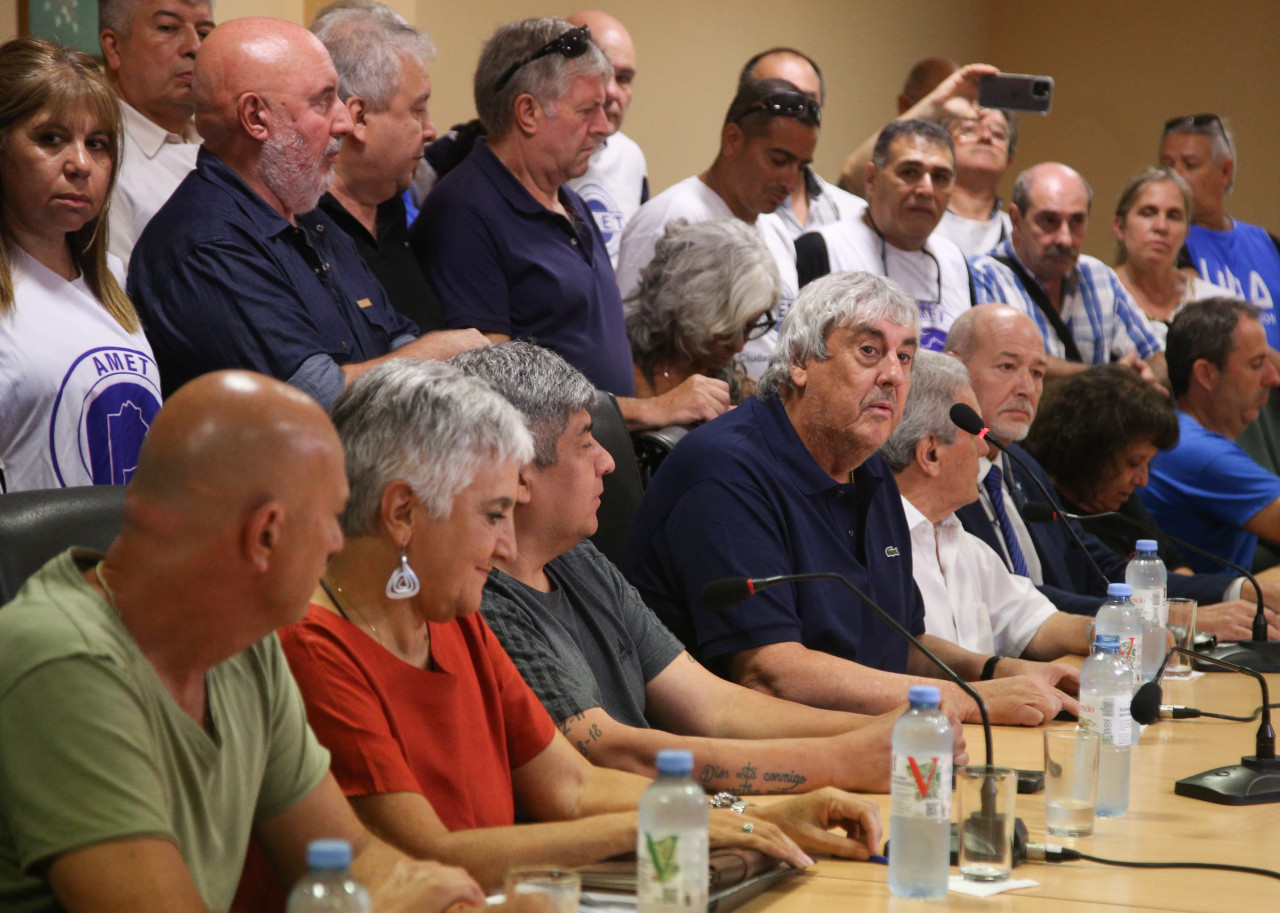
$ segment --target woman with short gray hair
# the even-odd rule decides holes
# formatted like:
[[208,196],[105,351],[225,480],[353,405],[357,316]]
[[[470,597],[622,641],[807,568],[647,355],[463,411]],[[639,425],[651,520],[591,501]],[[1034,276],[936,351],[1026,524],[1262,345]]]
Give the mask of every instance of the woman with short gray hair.
[[643,272],[626,321],[634,361],[637,397],[654,396],[668,392],[697,373],[728,381],[733,404],[753,392],[754,385],[734,359],[746,343],[774,328],[773,308],[782,293],[782,282],[776,264],[756,230],[739,220],[718,220],[689,224],[684,219],[670,222],[655,248],[654,257]]

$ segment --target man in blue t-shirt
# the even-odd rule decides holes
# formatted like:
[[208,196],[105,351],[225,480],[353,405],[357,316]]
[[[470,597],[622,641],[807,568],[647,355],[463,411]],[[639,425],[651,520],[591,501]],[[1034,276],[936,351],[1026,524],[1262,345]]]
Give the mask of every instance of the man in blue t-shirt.
[[[819,572],[840,573],[877,602],[967,680],[992,679],[979,684],[995,721],[1036,725],[1076,703],[1056,688],[1064,667],[985,657],[924,633],[924,607],[912,577],[911,538],[893,475],[876,451],[900,420],[921,324],[917,305],[891,282],[867,273],[833,273],[806,285],[782,324],[775,353],[754,397],[728,414],[690,433],[666,460],[647,491],[633,526],[623,571],[648,604],[698,658],[726,677],[766,692],[816,706],[880,713],[901,702],[914,676],[939,677],[938,669],[847,589],[826,579],[773,587],[735,607],[719,611],[703,605],[702,587],[719,578]],[[954,685],[943,684],[944,695],[969,721],[978,719],[975,704]]]
[[1167,122],[1160,150],[1160,164],[1173,168],[1190,184],[1193,193],[1192,222],[1186,241],[1187,261],[1204,279],[1228,289],[1260,308],[1258,316],[1271,348],[1280,350],[1280,327],[1273,307],[1280,292],[1280,240],[1260,227],[1229,217],[1225,211],[1225,197],[1231,192],[1235,177],[1235,143],[1231,132],[1217,115],[1203,114],[1175,118]]
[[[1214,298],[1188,304],[1172,322],[1166,344],[1170,383],[1179,411],[1180,439],[1176,446],[1152,459],[1149,483],[1139,496],[1161,528],[1240,565],[1250,566],[1259,536],[1280,541],[1280,478],[1259,466],[1234,440],[1258,415],[1272,388],[1280,385],[1280,376],[1270,359],[1267,338],[1256,307],[1230,298]],[[1188,562],[1197,572],[1218,570],[1212,563],[1192,555]]]

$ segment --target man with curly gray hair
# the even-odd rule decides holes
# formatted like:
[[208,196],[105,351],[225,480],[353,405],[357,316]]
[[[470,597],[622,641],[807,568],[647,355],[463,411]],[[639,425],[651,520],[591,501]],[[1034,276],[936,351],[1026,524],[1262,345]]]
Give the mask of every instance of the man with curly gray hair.
[[[900,703],[909,685],[941,673],[839,585],[823,581],[773,588],[736,608],[716,612],[702,604],[702,587],[718,578],[813,572],[838,572],[863,589],[967,679],[979,679],[986,657],[924,634],[924,607],[912,577],[911,538],[890,469],[877,451],[898,424],[909,389],[921,318],[916,304],[893,283],[868,273],[833,273],[805,286],[784,320],[775,352],[754,399],[684,438],[652,481],[633,525],[624,572],[652,608],[698,658],[733,681],[804,704],[863,712],[885,712]],[[1019,676],[981,684],[994,720],[1035,725],[1054,716],[1071,699],[1054,689],[1051,679]],[[977,720],[977,706],[952,684],[942,683],[944,695],[966,719]]]

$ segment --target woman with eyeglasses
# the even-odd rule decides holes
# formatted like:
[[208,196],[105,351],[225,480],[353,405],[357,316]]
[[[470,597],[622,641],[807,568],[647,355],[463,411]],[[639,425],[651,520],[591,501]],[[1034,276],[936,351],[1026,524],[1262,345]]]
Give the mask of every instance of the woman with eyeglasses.
[[698,373],[728,381],[733,405],[754,392],[754,383],[734,360],[747,341],[772,333],[776,321],[772,311],[782,291],[782,281],[773,258],[756,230],[740,220],[717,220],[690,224],[679,218],[668,225],[655,247],[654,257],[643,271],[637,291],[628,301],[627,331],[631,343],[638,397],[662,395]]
[[1186,181],[1172,168],[1147,167],[1131,178],[1122,191],[1116,209],[1113,230],[1118,243],[1115,273],[1145,315],[1151,331],[1163,342],[1169,323],[1184,304],[1199,299],[1233,294],[1197,276],[1191,271],[1178,270],[1176,260],[1188,234],[1193,193]]
[[0,45],[0,492],[128,482],[143,439],[161,403],[159,379],[152,353],[134,308],[122,288],[124,273],[120,261],[107,253],[106,209],[120,161],[121,115],[116,97],[92,59],[83,53],[29,36]]

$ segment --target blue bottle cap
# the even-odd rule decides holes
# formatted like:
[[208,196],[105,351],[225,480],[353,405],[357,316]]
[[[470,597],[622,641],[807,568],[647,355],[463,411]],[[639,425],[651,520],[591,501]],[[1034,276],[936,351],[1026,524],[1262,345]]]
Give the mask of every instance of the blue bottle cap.
[[1098,652],[1118,652],[1120,647],[1119,636],[1115,634],[1105,634],[1100,633],[1095,634],[1094,647]]
[[693,768],[693,756],[691,751],[687,750],[668,749],[658,751],[656,761],[656,769],[661,774],[689,775]]
[[1113,583],[1108,585],[1107,592],[1108,597],[1122,597],[1128,600],[1132,595],[1132,587],[1126,583]]
[[1158,548],[1158,544],[1156,540],[1148,539],[1140,539],[1136,541],[1135,548],[1138,553],[1143,554],[1153,554],[1157,552]]
[[908,696],[910,704],[926,704],[937,705],[940,701],[940,690],[937,686],[927,685],[914,685],[909,688]]
[[307,857],[307,864],[310,869],[331,871],[348,869],[352,860],[352,848],[348,841],[340,839],[318,839],[310,842],[308,846]]

